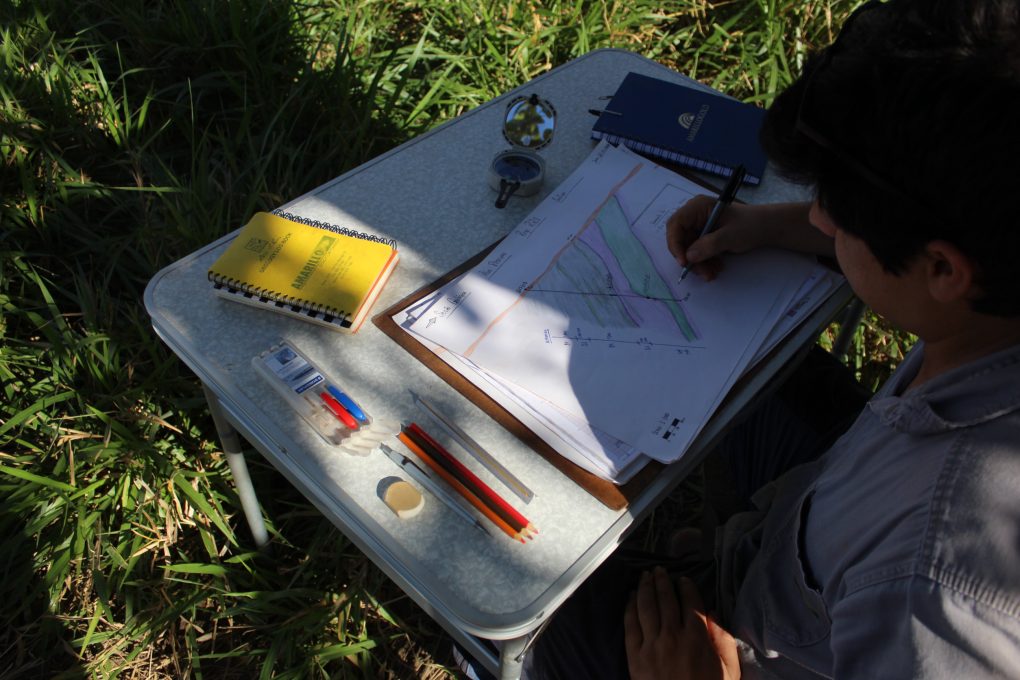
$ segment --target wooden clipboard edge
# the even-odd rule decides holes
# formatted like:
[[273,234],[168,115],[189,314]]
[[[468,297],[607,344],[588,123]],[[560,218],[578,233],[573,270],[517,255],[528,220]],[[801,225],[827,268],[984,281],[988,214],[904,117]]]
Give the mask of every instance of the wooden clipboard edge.
[[392,317],[481,262],[498,243],[497,241],[431,283],[413,292],[390,307],[372,317],[374,325],[498,423],[552,464],[566,476],[612,510],[621,510],[648,485],[663,468],[662,463],[652,460],[624,485],[618,486],[591,473],[563,457],[530,429],[497,402],[399,326]]

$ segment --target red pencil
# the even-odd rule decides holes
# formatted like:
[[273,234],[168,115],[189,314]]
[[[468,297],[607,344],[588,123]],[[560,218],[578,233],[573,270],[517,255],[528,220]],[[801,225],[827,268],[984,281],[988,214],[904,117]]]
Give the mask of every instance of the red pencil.
[[409,423],[408,430],[420,437],[451,465],[459,478],[465,479],[480,490],[487,502],[507,517],[510,524],[517,524],[524,534],[538,533],[537,528],[532,525],[528,519],[511,506],[490,487],[419,426],[415,423]]
[[512,527],[489,507],[450,472],[430,456],[416,443],[410,438],[406,432],[401,432],[397,436],[404,445],[415,454],[456,491],[505,533],[512,538],[521,542],[526,543],[519,531]]
[[492,501],[481,487],[465,476],[455,467],[446,455],[429,442],[421,432],[405,427],[401,433],[412,440],[419,448],[425,452],[450,475],[457,480],[482,503],[516,532],[526,536],[529,534],[523,532],[524,524],[519,522],[509,513]]

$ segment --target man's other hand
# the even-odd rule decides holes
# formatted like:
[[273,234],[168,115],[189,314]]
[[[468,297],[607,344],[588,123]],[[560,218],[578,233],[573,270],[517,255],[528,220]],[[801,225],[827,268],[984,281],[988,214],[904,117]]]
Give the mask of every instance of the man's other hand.
[[631,680],[671,679],[694,680],[737,680],[741,677],[735,640],[704,613],[704,606],[693,582],[686,578],[680,579],[681,601],[677,599],[670,577],[662,567],[657,567],[653,573],[644,572],[637,590],[631,597],[625,612],[625,644]]

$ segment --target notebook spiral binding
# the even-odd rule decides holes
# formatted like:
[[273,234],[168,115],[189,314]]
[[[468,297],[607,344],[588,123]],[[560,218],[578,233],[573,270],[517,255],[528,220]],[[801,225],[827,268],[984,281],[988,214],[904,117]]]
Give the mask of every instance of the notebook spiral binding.
[[248,284],[232,278],[220,276],[210,273],[207,277],[218,287],[224,289],[231,293],[237,292],[251,297],[255,297],[282,305],[305,309],[320,314],[344,318],[348,314],[344,311],[291,296],[281,295],[276,294],[266,289]]
[[[352,312],[288,295],[283,295],[259,286],[255,286],[233,278],[220,275],[210,270],[207,276],[213,284],[214,291],[220,296],[260,307],[270,306],[280,313],[346,331],[352,328],[353,324]],[[395,250],[397,249],[396,241],[358,231],[348,228],[303,217],[280,209],[271,211],[273,215],[294,222],[342,235],[383,244]]]
[[384,244],[396,249],[397,245],[396,240],[385,238],[333,224],[307,218],[278,209],[272,211],[273,214],[286,219],[343,235]]

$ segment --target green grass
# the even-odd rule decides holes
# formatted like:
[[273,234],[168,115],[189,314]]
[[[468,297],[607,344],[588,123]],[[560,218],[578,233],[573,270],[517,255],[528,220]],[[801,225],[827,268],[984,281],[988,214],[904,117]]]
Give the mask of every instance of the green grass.
[[[832,0],[525,2],[366,0],[326,3],[128,0],[0,2],[0,382],[3,392],[0,416],[0,678],[17,677],[446,677],[449,658],[440,630],[271,468],[252,456],[252,472],[270,523],[274,551],[254,553],[198,382],[153,334],[141,304],[143,286],[156,271],[238,225],[255,210],[274,207],[411,137],[576,56],[606,45],[632,49],[744,99],[764,104],[794,76],[810,48],[828,42],[854,2]],[[909,342],[871,319],[861,329],[850,359],[867,381],[879,382]]]

